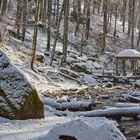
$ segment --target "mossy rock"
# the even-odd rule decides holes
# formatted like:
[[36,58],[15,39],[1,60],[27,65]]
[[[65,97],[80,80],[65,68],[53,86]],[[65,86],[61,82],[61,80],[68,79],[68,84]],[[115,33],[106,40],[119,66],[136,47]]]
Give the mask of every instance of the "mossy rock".
[[44,118],[44,107],[43,103],[38,94],[36,90],[29,82],[21,71],[12,65],[10,61],[6,55],[1,49],[0,51],[0,116],[11,119],[25,120],[26,119]]
[[135,90],[136,89],[140,89],[140,85],[136,83],[134,85]]
[[138,80],[133,84],[135,85],[133,85],[135,89],[140,89],[140,80]]
[[45,62],[44,61],[44,55],[43,55],[39,54],[41,55],[36,55],[36,60],[41,63]]
[[87,74],[91,74],[91,72],[87,70],[84,66],[81,66],[77,64],[72,67],[71,68],[73,71],[86,73]]

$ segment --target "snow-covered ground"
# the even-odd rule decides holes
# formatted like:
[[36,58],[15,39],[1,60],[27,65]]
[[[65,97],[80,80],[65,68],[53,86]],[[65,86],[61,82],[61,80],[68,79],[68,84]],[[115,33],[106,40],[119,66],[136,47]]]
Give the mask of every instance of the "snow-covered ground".
[[3,140],[27,140],[31,139],[32,140],[36,139],[41,140],[39,139],[46,140],[59,140],[59,135],[64,135],[73,136],[79,140],[92,140],[94,137],[94,140],[102,140],[104,137],[104,140],[125,140],[125,138],[117,128],[116,126],[117,124],[104,118],[81,118],[75,117],[77,118],[69,117],[57,117],[53,116],[40,120],[36,120],[16,121],[12,121],[2,118],[0,118],[0,139]]
[[[56,48],[55,59],[52,66],[50,66],[50,60],[51,52],[46,52],[47,40],[47,32],[44,33],[40,27],[38,36],[36,56],[39,57],[43,57],[43,63],[39,61],[35,61],[35,72],[30,68],[32,49],[32,39],[33,27],[27,27],[26,38],[24,43],[10,36],[5,40],[1,46],[1,49],[6,53],[13,65],[19,69],[26,77],[30,83],[34,85],[37,90],[39,94],[43,94],[52,93],[57,90],[76,89],[80,89],[85,88],[89,86],[95,86],[99,84],[95,77],[96,73],[101,75],[103,68],[114,69],[114,59],[116,54],[127,46],[129,49],[130,45],[129,40],[126,34],[122,32],[121,22],[118,22],[117,27],[117,33],[119,37],[113,38],[113,32],[108,33],[107,42],[107,46],[105,54],[101,56],[98,56],[99,50],[98,38],[100,33],[102,33],[102,15],[96,13],[93,15],[91,15],[91,32],[90,39],[86,42],[88,46],[84,46],[84,51],[83,56],[80,56],[80,45],[78,45],[79,49],[69,44],[68,49],[68,55],[67,60],[70,65],[67,65],[66,68],[72,75],[76,76],[75,80],[70,79],[65,77],[64,75],[62,76],[59,65],[60,65],[62,49],[62,40],[59,39]],[[89,138],[86,140],[92,140],[93,134],[92,132],[94,131],[94,140],[121,140],[125,139],[116,128],[113,122],[103,118],[94,118],[90,119],[86,118],[80,118],[80,122],[78,117],[74,117],[72,113],[68,112],[70,116],[68,117],[58,117],[53,114],[57,111],[50,107],[45,106],[45,119],[37,120],[15,121],[8,120],[0,117],[0,140],[12,140],[41,139],[39,138],[45,139],[49,137],[47,140],[51,140],[50,137],[54,136],[54,140],[57,135],[64,130],[65,122],[70,126],[69,130],[67,132],[68,134],[72,134],[74,130],[80,134],[84,131],[86,132],[85,137],[79,137],[78,134],[74,134],[81,140],[87,136]],[[73,33],[75,29],[75,25],[70,23],[69,37],[69,41],[77,46],[82,38],[74,37]],[[83,66],[86,70],[93,72],[91,74],[79,73],[70,68],[75,65]],[[51,47],[51,51],[53,47],[54,39],[55,29],[52,28]],[[68,121],[76,120],[75,119],[79,121],[73,126],[79,130],[76,131],[73,127],[72,123]],[[62,36],[63,28],[62,24],[60,31],[60,37]],[[85,125],[86,122],[87,126],[79,129],[79,125]],[[6,26],[7,29],[12,29],[12,25]],[[57,126],[58,128],[51,130],[53,128]],[[90,129],[87,133],[87,131],[86,128]],[[62,128],[60,132],[57,130]],[[109,127],[108,132],[107,129],[108,125]],[[46,134],[50,131],[49,135]],[[63,124],[60,126],[57,124]],[[112,25],[114,21],[113,19]],[[55,134],[52,132],[56,132]]]
[[63,118],[55,117],[47,117],[46,119],[38,120],[34,120],[18,121],[12,121],[1,118],[0,119],[0,139],[3,140],[25,140],[38,138],[48,133],[51,128],[57,124],[63,123],[68,121],[72,119],[69,118],[67,118],[61,117]]

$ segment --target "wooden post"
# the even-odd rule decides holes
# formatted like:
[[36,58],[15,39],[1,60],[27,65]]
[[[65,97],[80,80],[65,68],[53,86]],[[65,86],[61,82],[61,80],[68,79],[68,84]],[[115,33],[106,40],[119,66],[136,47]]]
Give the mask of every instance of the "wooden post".
[[137,75],[137,59],[134,59],[134,75]]
[[122,61],[123,65],[123,76],[126,76],[126,68],[125,70],[126,66],[126,62],[125,61],[127,60],[123,59]]

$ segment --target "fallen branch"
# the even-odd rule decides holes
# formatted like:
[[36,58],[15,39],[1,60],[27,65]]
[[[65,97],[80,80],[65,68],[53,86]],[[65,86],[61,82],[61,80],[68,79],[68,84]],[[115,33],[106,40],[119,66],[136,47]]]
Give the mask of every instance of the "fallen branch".
[[114,106],[119,108],[123,108],[126,107],[124,108],[129,107],[140,107],[139,104],[133,103],[117,103],[115,104],[114,105]]
[[66,102],[61,104],[62,108],[62,110],[76,111],[88,111],[93,110],[93,106],[94,106],[92,102],[87,102],[76,101],[72,102]]
[[72,77],[61,72],[59,72],[60,76],[61,74],[62,76],[67,78],[68,79],[78,82],[80,85],[82,82]]
[[77,112],[77,116],[93,117],[101,117],[114,118],[120,120],[121,120],[121,117],[130,117],[137,118],[140,114],[140,107],[129,107],[127,108],[115,108],[103,110],[97,110],[85,112]]
[[128,98],[130,102],[139,103],[140,103],[140,98],[129,95],[127,95],[127,99]]
[[58,110],[63,111],[68,110],[73,112],[76,111],[89,111],[93,110],[93,106],[95,106],[95,104],[91,101],[85,101],[87,102],[83,101],[84,102],[80,101],[76,101],[66,102],[60,103],[57,101],[53,99],[44,99],[44,104],[55,108]]

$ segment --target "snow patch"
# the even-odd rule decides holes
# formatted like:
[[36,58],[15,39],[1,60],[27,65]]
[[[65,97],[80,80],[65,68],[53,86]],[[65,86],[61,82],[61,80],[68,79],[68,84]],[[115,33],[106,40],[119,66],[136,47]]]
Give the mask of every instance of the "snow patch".
[[63,135],[66,136],[72,136],[76,138],[78,140],[92,140],[94,137],[94,140],[114,140],[125,140],[125,138],[112,122],[104,118],[100,118],[88,119],[87,118],[83,119],[79,118],[81,119],[78,119],[64,123],[55,127],[51,130],[50,130],[48,134],[38,139],[45,140],[59,140],[59,137]]
[[136,51],[138,50],[130,49],[126,49],[122,51],[117,54],[117,57],[140,57],[140,52]]

